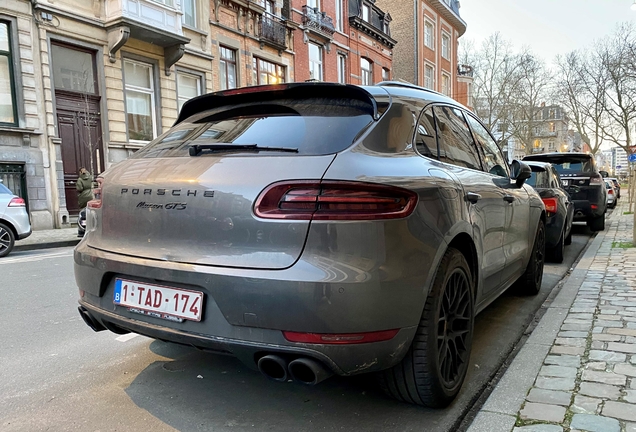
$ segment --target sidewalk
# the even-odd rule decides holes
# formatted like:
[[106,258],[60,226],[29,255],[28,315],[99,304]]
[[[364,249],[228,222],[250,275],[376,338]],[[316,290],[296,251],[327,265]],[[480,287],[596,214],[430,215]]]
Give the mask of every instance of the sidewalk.
[[16,241],[14,251],[22,251],[38,249],[61,247],[70,246],[75,246],[81,239],[77,235],[77,226],[69,228],[33,231],[31,235],[25,239]]
[[467,432],[556,432],[579,431],[608,432],[636,432],[636,248],[631,247],[634,215],[623,215],[629,208],[624,198],[606,222],[606,230],[599,233],[547,309],[545,314],[498,383]]

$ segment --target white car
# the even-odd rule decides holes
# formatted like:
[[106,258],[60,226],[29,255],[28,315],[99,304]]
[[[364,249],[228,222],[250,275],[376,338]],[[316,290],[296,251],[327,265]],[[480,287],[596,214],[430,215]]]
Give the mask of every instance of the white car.
[[615,208],[617,204],[617,199],[618,199],[616,190],[612,181],[605,179],[605,181],[607,192],[607,207],[610,208]]
[[16,241],[27,237],[32,233],[29,216],[26,210],[26,204],[24,199],[15,195],[4,185],[0,182],[0,258],[8,255],[12,250]]

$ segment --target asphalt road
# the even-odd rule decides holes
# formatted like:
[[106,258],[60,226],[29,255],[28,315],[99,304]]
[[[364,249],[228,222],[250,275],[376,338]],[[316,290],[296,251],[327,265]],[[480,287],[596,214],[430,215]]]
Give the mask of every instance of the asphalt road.
[[371,376],[330,379],[313,388],[293,383],[277,384],[246,368],[237,360],[132,335],[119,336],[109,332],[93,333],[82,321],[77,312],[77,295],[72,266],[72,248],[19,252],[0,260],[0,408],[0,431],[172,431],[315,431],[322,430],[371,431],[453,431],[508,356],[548,294],[570,268],[585,247],[591,235],[585,226],[574,227],[573,245],[566,247],[566,260],[562,265],[547,264],[542,289],[537,297],[522,297],[509,291],[478,316],[470,370],[460,396],[447,410],[431,410],[396,402],[384,396]]

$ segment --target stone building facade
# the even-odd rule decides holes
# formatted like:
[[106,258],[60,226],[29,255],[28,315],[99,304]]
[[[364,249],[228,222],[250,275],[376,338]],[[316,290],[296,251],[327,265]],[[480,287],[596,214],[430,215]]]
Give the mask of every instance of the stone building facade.
[[[0,3],[0,180],[27,201],[33,229],[42,229],[67,226],[79,212],[75,187],[79,168],[85,167],[95,174],[128,157],[173,124],[183,103],[189,98],[208,92],[244,86],[309,80],[310,76],[309,45],[314,42],[320,46],[324,55],[321,80],[360,84],[365,73],[372,84],[390,75],[394,41],[389,34],[390,16],[376,7],[372,0],[323,0],[324,12],[318,0],[99,0],[6,0]],[[332,16],[338,20],[331,28],[326,24]]]
[[460,16],[458,0],[411,0],[407,1],[377,0],[376,5],[389,11],[393,20],[392,35],[399,42],[394,51],[393,66],[394,77],[428,88],[447,95],[470,108],[472,104],[471,96],[472,90],[472,69],[468,66],[458,64],[458,40],[466,31],[466,24]]

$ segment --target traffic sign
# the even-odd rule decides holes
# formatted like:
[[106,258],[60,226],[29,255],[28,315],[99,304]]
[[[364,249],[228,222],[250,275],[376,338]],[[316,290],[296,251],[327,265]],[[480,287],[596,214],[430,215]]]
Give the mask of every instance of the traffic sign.
[[636,163],[636,154],[630,154],[628,157],[629,162],[634,163]]
[[620,165],[618,165],[614,168],[617,170],[622,169],[622,166]]

